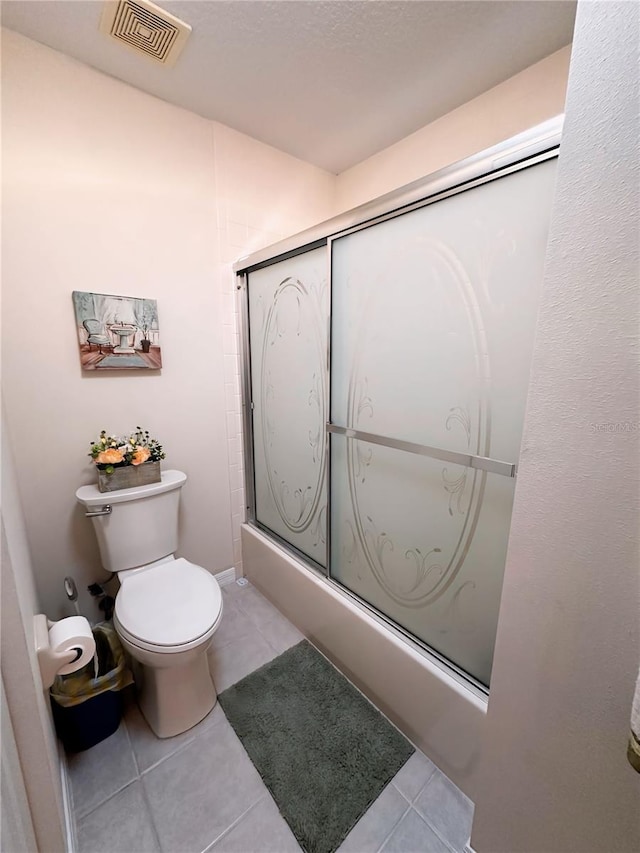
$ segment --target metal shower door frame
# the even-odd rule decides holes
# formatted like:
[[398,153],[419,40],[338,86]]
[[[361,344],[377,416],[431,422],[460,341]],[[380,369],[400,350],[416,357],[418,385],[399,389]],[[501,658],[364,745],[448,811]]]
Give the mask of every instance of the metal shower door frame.
[[[394,448],[402,451],[443,459],[509,477],[516,477],[518,461],[503,461],[463,454],[359,431],[332,422],[331,409],[331,356],[333,275],[332,270],[332,246],[334,241],[356,232],[512,174],[558,156],[564,117],[561,115],[480,153],[397,190],[239,260],[232,267],[238,279],[237,288],[242,293],[241,328],[241,361],[244,453],[245,457],[245,487],[247,522],[268,535],[288,552],[398,635],[415,645],[438,665],[485,696],[487,688],[455,664],[333,579],[331,575],[331,436],[336,434]],[[327,501],[325,531],[327,553],[325,568],[258,520],[256,516],[251,351],[251,333],[249,315],[249,277],[252,272],[318,248],[326,245],[328,282],[327,295],[327,323],[326,386],[328,390],[326,431],[327,439],[325,478]]]

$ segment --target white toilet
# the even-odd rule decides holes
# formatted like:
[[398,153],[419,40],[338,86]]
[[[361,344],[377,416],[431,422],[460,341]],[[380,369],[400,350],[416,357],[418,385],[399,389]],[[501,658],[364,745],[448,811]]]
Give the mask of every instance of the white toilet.
[[210,712],[216,703],[216,691],[208,668],[207,651],[222,616],[222,596],[218,583],[207,570],[176,556],[180,491],[187,478],[181,471],[163,471],[160,483],[102,493],[92,484],[77,489],[76,497],[92,520],[98,541],[102,564],[107,571],[118,573],[121,586],[115,601],[114,625],[122,643],[133,659],[140,707],[152,730],[161,738],[174,736],[194,726]]

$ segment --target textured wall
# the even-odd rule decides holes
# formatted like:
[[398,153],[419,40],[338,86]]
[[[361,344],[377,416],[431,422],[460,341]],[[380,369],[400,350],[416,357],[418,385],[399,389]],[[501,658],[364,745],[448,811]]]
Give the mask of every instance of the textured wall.
[[640,850],[640,778],[625,760],[629,718],[639,654],[638,512],[639,508],[638,301],[638,6],[632,3],[582,3],[579,7],[568,92],[565,133],[560,155],[558,184],[541,307],[494,664],[481,785],[477,793],[472,845],[480,853],[579,853]]

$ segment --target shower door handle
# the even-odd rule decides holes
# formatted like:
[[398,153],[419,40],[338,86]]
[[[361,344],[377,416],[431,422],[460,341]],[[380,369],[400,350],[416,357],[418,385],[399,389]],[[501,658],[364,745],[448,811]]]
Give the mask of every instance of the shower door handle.
[[513,478],[517,472],[517,464],[471,454],[439,448],[401,440],[327,423],[326,426],[327,432],[366,442],[436,459]]

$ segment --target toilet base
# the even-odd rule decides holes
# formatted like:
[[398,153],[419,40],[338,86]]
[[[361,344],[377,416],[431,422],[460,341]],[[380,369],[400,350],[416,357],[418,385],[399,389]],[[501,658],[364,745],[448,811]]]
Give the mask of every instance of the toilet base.
[[196,725],[209,714],[216,704],[217,696],[209,669],[206,651],[201,651],[194,659],[184,664],[163,668],[145,665],[134,659],[134,672],[138,695],[138,704],[148,724],[158,738],[168,738],[182,733]]

